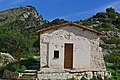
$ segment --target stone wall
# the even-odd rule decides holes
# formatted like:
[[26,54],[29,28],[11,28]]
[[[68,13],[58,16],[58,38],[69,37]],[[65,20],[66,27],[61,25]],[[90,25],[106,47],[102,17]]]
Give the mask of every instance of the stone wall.
[[12,72],[8,70],[5,70],[3,76],[3,78],[12,79],[14,79],[18,78],[19,74],[20,73],[14,72]]
[[[100,49],[99,44],[99,36],[95,33],[88,31],[84,31],[81,29],[77,27],[71,26],[65,26],[67,27],[63,27],[57,30],[51,30],[47,31],[40,35],[40,51],[41,63],[41,67],[48,66],[51,68],[65,69],[64,68],[64,44],[67,43],[73,43],[74,47],[73,52],[73,67],[74,69],[85,70],[91,70],[98,71],[105,70],[104,62],[103,57],[103,55]],[[53,58],[54,54],[54,50],[59,50],[60,52],[60,57],[59,59],[55,59]]]
[[91,56],[90,54],[91,57],[90,62],[91,66],[90,64],[90,69],[93,71],[99,71],[100,70],[105,71],[106,70],[104,61],[103,57],[102,48],[98,46],[100,45],[98,44],[93,41],[91,41]]
[[71,78],[75,78],[75,80],[79,80],[83,77],[84,77],[89,80],[94,76],[98,77],[96,76],[98,76],[102,78],[103,79],[106,77],[111,77],[111,73],[109,72],[104,71],[106,72],[102,72],[98,71],[100,72],[96,71],[98,72],[92,71],[91,72],[89,71],[81,72],[77,73],[79,72],[73,73],[71,73],[66,71],[62,72],[58,72],[58,71],[53,72],[47,71],[49,72],[44,72],[40,71],[39,73],[38,71],[38,79],[41,80],[45,79],[48,80],[46,79],[57,80],[63,80]]

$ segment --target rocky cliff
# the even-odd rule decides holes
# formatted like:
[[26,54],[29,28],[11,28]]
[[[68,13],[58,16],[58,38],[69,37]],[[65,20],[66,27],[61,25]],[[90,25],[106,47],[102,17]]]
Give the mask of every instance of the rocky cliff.
[[39,17],[39,15],[35,8],[31,6],[28,6],[24,7],[20,7],[7,10],[0,12],[0,26],[1,26],[12,23],[16,21],[20,21],[24,23],[20,24],[25,26],[24,27],[28,28],[31,27],[35,27],[39,24],[41,24],[41,26],[44,22],[44,21],[41,15]]
[[2,52],[6,52],[11,54],[15,56],[17,55],[17,50],[18,46],[21,46],[21,50],[22,56],[26,56],[26,58],[28,54],[30,57],[29,53],[35,53],[37,52],[35,46],[34,48],[35,42],[37,39],[37,35],[35,33],[36,28],[42,26],[40,25],[45,24],[45,20],[42,19],[44,18],[40,15],[39,15],[37,11],[34,7],[30,6],[25,6],[27,7],[20,7],[7,10],[3,11],[0,12],[0,51]]

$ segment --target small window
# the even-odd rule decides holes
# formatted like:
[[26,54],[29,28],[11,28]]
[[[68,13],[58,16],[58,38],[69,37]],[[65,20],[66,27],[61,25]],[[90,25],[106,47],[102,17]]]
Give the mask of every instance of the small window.
[[59,51],[54,51],[54,58],[59,58]]

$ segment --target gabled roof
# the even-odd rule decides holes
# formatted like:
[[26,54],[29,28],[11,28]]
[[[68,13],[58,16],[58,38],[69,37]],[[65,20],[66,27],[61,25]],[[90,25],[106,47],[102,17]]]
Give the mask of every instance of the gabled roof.
[[58,25],[53,26],[41,29],[36,31],[38,33],[42,33],[49,30],[56,29],[67,26],[68,25],[72,26],[72,25],[79,28],[83,29],[83,31],[87,30],[88,31],[95,33],[98,35],[104,35],[104,33],[100,32],[97,31],[86,27],[80,25],[72,22],[69,22],[65,23]]

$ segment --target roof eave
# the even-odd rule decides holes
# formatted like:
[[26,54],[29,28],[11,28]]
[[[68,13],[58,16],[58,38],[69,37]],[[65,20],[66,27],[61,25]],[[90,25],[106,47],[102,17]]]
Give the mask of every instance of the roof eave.
[[66,22],[68,23],[65,23],[58,25],[45,28],[41,29],[42,30],[37,30],[36,33],[42,33],[49,30],[53,29],[57,29],[61,27],[63,27],[67,25],[73,25],[83,29],[86,30],[96,33],[98,35],[104,35],[104,33],[102,32],[98,32],[98,31],[87,28],[75,23],[70,22]]

